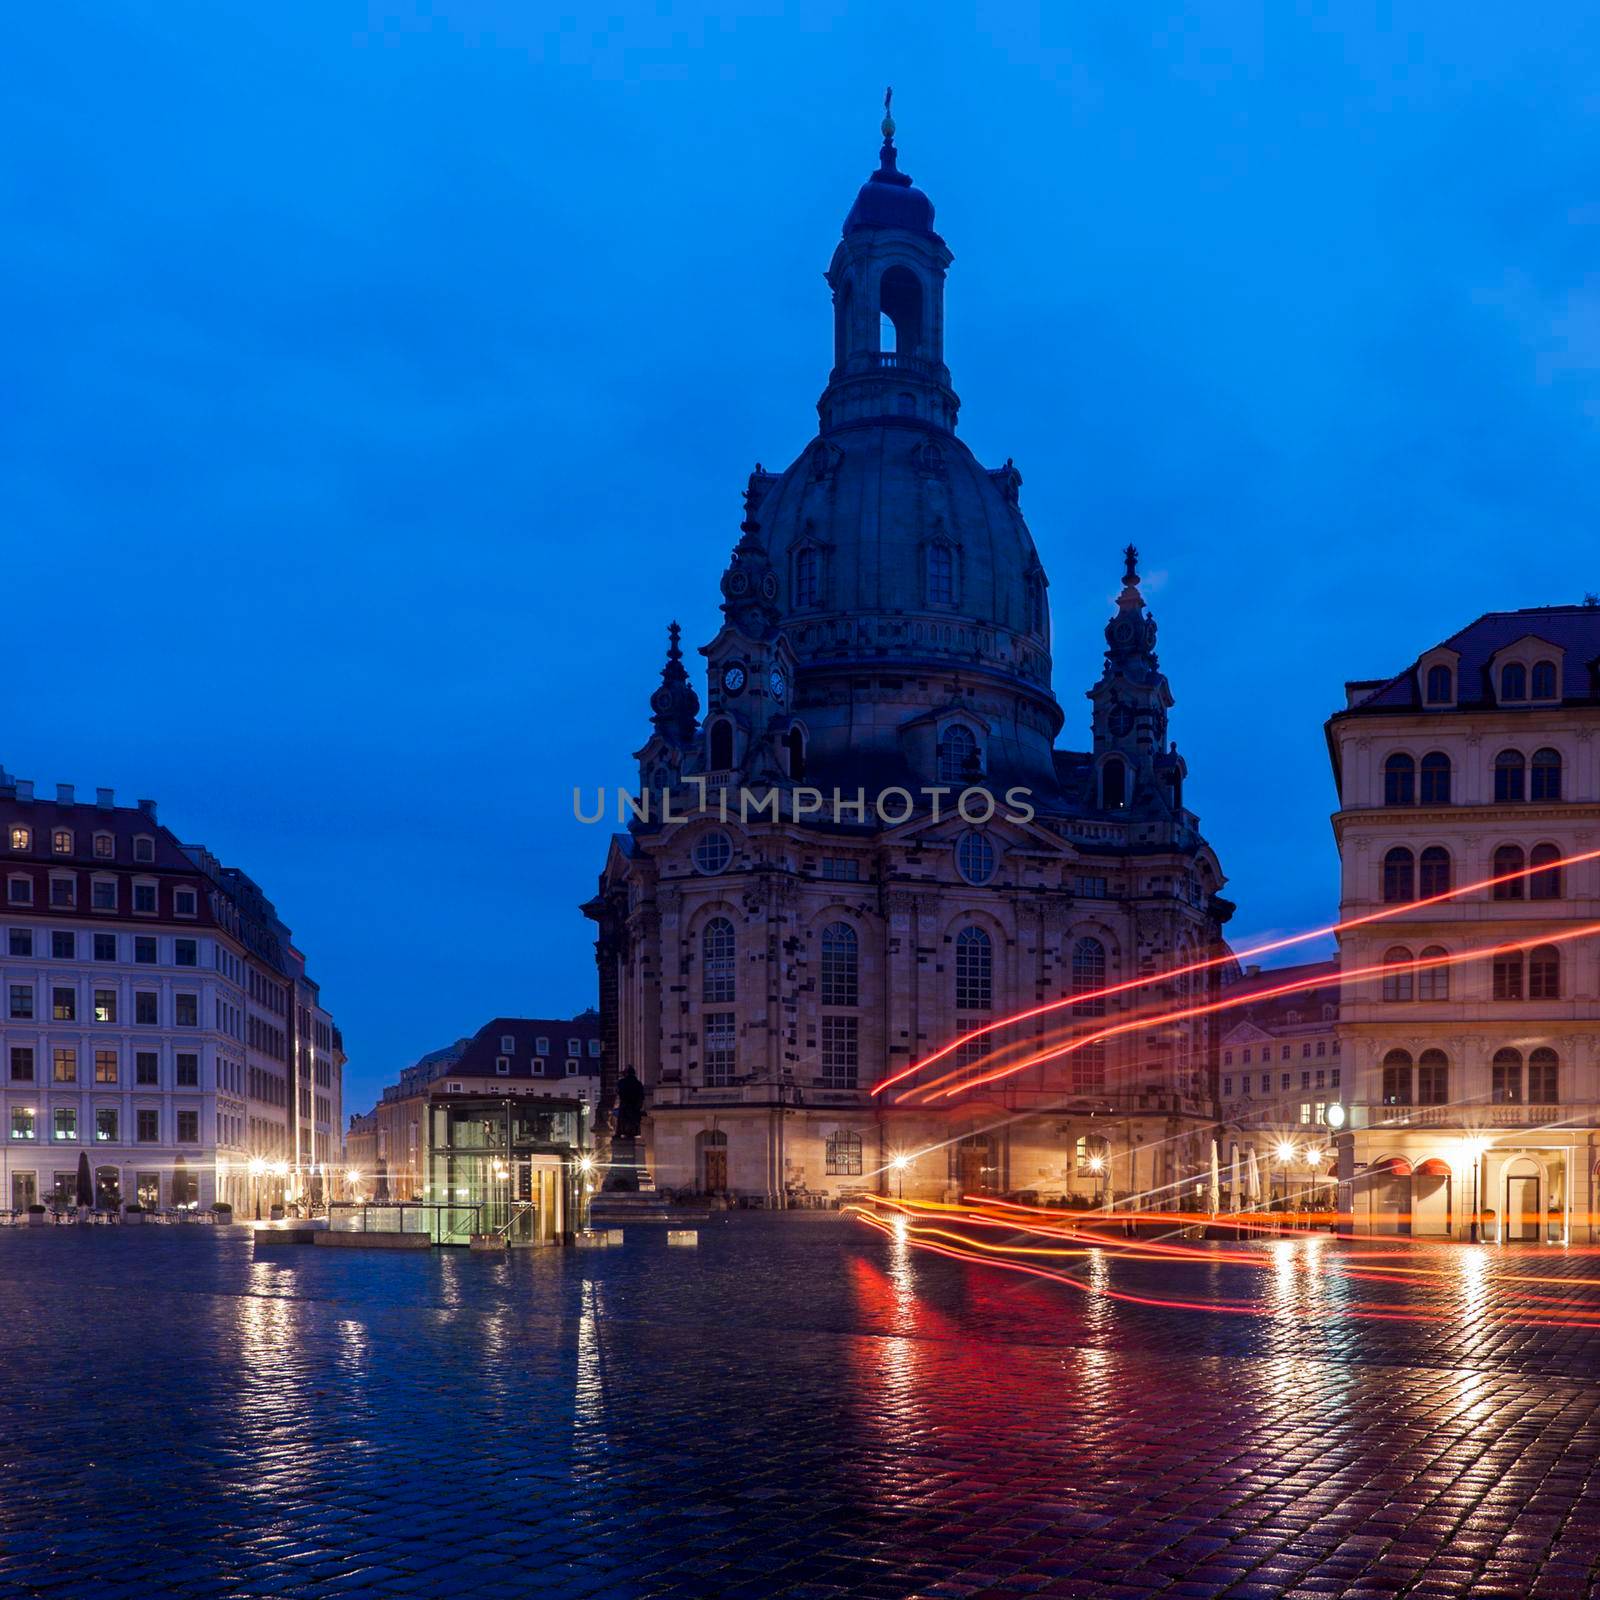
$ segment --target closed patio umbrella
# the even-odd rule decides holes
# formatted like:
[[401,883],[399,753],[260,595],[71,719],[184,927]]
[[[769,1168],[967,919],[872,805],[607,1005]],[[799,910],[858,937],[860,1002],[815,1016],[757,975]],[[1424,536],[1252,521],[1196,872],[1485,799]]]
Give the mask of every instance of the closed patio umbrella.
[[1230,1208],[1235,1211],[1241,1210],[1241,1168],[1238,1149],[1236,1145],[1232,1148],[1230,1178]]
[[94,1193],[90,1167],[87,1153],[81,1151],[78,1160],[75,1189],[76,1204],[83,1208],[92,1208],[94,1203]]
[[1209,1209],[1214,1216],[1220,1208],[1220,1168],[1219,1151],[1217,1142],[1214,1138],[1211,1142]]
[[1261,1191],[1259,1167],[1255,1149],[1253,1145],[1247,1148],[1248,1180],[1248,1197],[1252,1204],[1260,1202]]

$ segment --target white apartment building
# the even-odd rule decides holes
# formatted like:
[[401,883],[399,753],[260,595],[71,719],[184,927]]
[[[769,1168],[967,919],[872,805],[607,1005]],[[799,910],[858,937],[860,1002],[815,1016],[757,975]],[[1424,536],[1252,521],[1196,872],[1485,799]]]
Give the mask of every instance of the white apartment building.
[[310,1194],[340,1158],[342,1047],[282,923],[251,880],[178,839],[158,822],[153,801],[120,808],[107,788],[85,804],[64,784],[49,802],[0,770],[0,1124],[4,1129],[0,1205],[15,1210],[76,1196],[82,1156],[86,1158],[95,1206],[204,1207],[225,1199],[238,1211]]
[[[1551,865],[1600,845],[1600,605],[1489,613],[1421,656],[1392,679],[1347,684],[1347,707],[1328,720],[1327,733],[1340,800],[1334,822],[1342,868],[1341,920],[1405,906],[1399,915],[1349,930],[1340,939],[1342,1059],[1351,1100],[1348,1128],[1338,1141],[1341,1197],[1357,1231],[1471,1237],[1477,1213],[1486,1236],[1512,1241],[1588,1241],[1593,1234],[1600,1121],[1600,942],[1573,931],[1600,920],[1600,861]],[[1506,880],[1429,906],[1412,903],[1494,877]],[[1394,969],[1357,981],[1351,974],[1373,967]]]

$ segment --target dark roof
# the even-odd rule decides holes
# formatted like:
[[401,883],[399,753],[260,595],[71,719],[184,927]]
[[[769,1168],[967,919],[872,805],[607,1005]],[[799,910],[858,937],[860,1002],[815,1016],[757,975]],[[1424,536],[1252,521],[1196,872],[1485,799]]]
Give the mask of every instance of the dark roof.
[[897,153],[887,135],[880,151],[880,165],[860,190],[841,230],[846,235],[861,229],[896,228],[937,236],[933,227],[934,211],[932,202],[925,193],[913,186],[911,178],[897,170]]
[[[1229,1029],[1245,1019],[1265,1028],[1284,1026],[1287,1012],[1298,1011],[1304,1019],[1315,1020],[1324,1005],[1338,1006],[1340,1001],[1339,963],[1335,959],[1246,972],[1222,991],[1230,1007],[1224,1027]],[[1327,980],[1313,987],[1288,994],[1271,994],[1281,986],[1315,979]],[[1267,998],[1251,999],[1255,995],[1271,995]]]
[[[575,1018],[551,1019],[497,1017],[481,1027],[449,1069],[450,1074],[495,1073],[497,1060],[502,1054],[510,1057],[514,1074],[528,1075],[528,1065],[537,1053],[537,1040],[542,1037],[549,1041],[548,1058],[560,1060],[566,1058],[568,1038],[579,1038],[584,1069],[598,1072],[598,1058],[590,1067],[589,1040],[602,1037],[598,1015],[587,1011]],[[502,1038],[512,1037],[513,1049],[507,1052],[501,1048]]]
[[[1600,606],[1585,604],[1531,608],[1487,613],[1440,643],[1460,656],[1456,707],[1473,708],[1496,704],[1488,670],[1495,654],[1531,635],[1563,651],[1561,694],[1563,702],[1600,703]],[[1367,690],[1346,713],[1376,713],[1422,706],[1416,660],[1400,673],[1386,680],[1356,681],[1346,686],[1353,691]]]

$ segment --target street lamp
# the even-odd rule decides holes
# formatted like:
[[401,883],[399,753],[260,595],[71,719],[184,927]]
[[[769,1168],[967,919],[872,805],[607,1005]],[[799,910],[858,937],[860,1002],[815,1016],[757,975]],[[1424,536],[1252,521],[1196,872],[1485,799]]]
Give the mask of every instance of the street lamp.
[[1292,1140],[1282,1138],[1274,1147],[1274,1159],[1282,1175],[1282,1198],[1287,1204],[1289,1184],[1289,1168],[1296,1156],[1296,1147]]
[[254,1221],[261,1221],[260,1193],[260,1180],[266,1169],[266,1164],[261,1158],[251,1158],[247,1169],[252,1181],[252,1187],[254,1211]]
[[1105,1201],[1105,1193],[1104,1176],[1107,1164],[1105,1157],[1099,1154],[1089,1156],[1087,1163],[1088,1170],[1096,1179],[1096,1194],[1095,1203],[1096,1209],[1103,1209]]
[[1463,1156],[1471,1162],[1473,1183],[1472,1216],[1469,1232],[1469,1242],[1478,1243],[1480,1239],[1480,1176],[1481,1158],[1490,1141],[1480,1136],[1469,1136],[1462,1139],[1460,1146]]
[[910,1158],[903,1154],[897,1154],[890,1160],[890,1167],[897,1175],[897,1198],[903,1199],[904,1174],[910,1164]]

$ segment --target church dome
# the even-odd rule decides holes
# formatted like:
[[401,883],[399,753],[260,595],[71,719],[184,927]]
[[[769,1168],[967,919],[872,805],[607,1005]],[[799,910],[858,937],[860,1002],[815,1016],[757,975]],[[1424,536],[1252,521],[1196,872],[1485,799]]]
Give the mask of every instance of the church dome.
[[934,207],[929,197],[912,183],[910,178],[889,167],[875,172],[861,188],[845,221],[842,232],[847,235],[864,228],[894,228],[933,235]]
[[779,579],[780,622],[800,664],[965,664],[1025,683],[1048,697],[1050,677],[1044,574],[1018,503],[1020,475],[1012,465],[986,470],[955,435],[913,419],[882,418],[833,427],[814,440],[782,476],[757,475],[751,509]]

